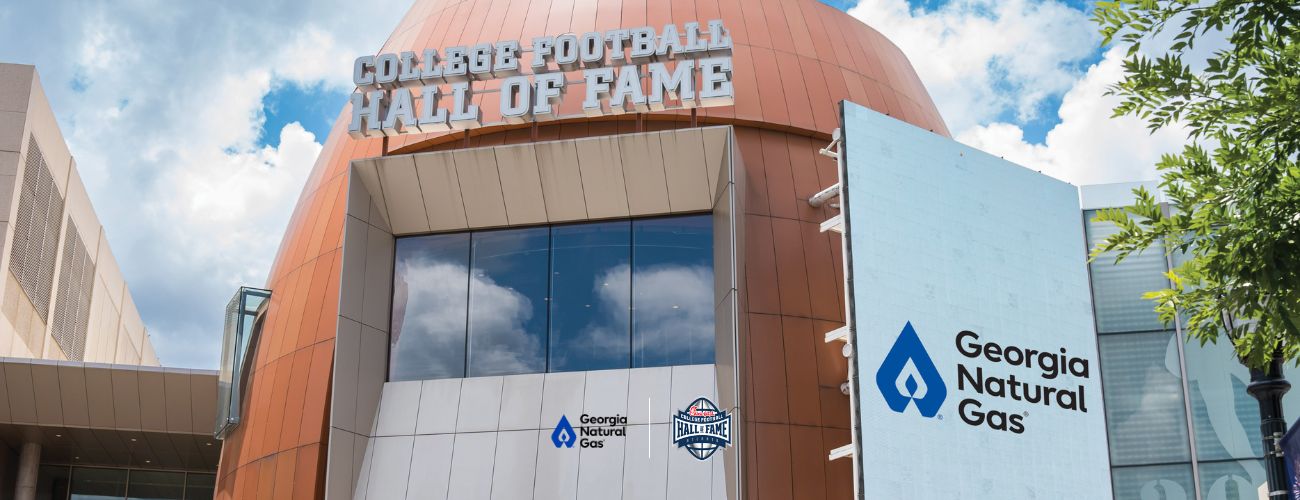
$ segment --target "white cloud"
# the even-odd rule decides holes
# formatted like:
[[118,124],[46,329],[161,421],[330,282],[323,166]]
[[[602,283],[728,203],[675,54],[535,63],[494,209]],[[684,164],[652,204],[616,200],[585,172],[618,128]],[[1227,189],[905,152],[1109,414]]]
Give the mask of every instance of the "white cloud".
[[[912,9],[905,0],[863,0],[848,12],[878,30],[901,48],[917,71],[958,140],[1014,162],[1079,185],[1156,179],[1154,165],[1161,154],[1177,150],[1185,142],[1186,131],[1170,128],[1150,135],[1143,122],[1132,117],[1110,118],[1118,99],[1104,96],[1108,86],[1122,78],[1122,51],[1113,48],[1084,70],[1083,63],[1095,60],[1100,38],[1087,13],[1054,0],[952,0],[933,10]],[[1054,125],[1040,144],[1025,140],[1025,124],[1044,117],[1035,116],[1045,101],[1060,95],[1061,101]]]
[[951,129],[960,130],[996,119],[1008,113],[1023,121],[1034,118],[1043,99],[1065,92],[1078,77],[1080,64],[1093,56],[1100,38],[1085,13],[1056,1],[1012,0],[953,0],[932,11],[911,8],[906,0],[861,0],[849,13],[879,31],[901,48],[919,74]]
[[1169,127],[1150,135],[1143,121],[1132,117],[1111,118],[1113,108],[1118,102],[1118,98],[1105,96],[1107,86],[1122,78],[1122,49],[1112,49],[1064,94],[1059,112],[1060,122],[1047,133],[1044,143],[1035,145],[1024,140],[1022,129],[1016,125],[998,122],[969,128],[956,134],[959,141],[1052,176],[1078,185],[1136,181],[1157,179],[1154,165],[1162,153],[1177,151],[1186,140],[1186,131]]
[[314,137],[296,123],[265,133],[280,136],[279,148],[260,147],[263,100],[275,85],[290,83],[336,91],[349,88],[350,57],[376,50],[410,5],[411,0],[296,2],[111,2],[19,0],[0,7],[0,61],[35,64],[103,224],[162,360],[168,365],[210,367],[216,363],[223,305],[239,284],[262,286],[290,213],[324,138]]

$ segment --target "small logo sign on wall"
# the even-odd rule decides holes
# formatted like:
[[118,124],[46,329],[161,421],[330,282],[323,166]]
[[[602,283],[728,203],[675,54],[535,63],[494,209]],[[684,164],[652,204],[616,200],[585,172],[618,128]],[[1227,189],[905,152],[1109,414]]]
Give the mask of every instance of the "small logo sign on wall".
[[939,372],[911,323],[907,322],[876,373],[876,384],[889,408],[896,413],[904,413],[910,402],[914,402],[917,409],[923,417],[932,418],[937,414],[947,396],[947,388]]
[[693,401],[686,410],[679,410],[673,417],[673,443],[680,448],[685,448],[697,459],[703,461],[711,457],[717,450],[725,448],[732,443],[732,414],[720,409],[707,398],[701,397]]
[[568,420],[566,416],[562,415],[551,436],[551,439],[556,448],[572,448],[578,439],[573,427]]

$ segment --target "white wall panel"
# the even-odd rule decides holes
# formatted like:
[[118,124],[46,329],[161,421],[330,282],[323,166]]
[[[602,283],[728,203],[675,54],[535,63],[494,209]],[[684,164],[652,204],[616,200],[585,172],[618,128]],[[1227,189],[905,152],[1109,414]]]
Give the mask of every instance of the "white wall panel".
[[626,438],[610,437],[604,438],[603,446],[596,448],[580,448],[580,452],[577,500],[604,500],[610,498],[622,489],[623,477],[625,473],[624,460]]
[[656,367],[632,369],[629,376],[629,393],[627,413],[630,424],[667,423],[670,419],[672,408],[671,394],[672,380],[672,367]]
[[[491,499],[496,500],[508,500],[532,498],[538,447],[542,441],[538,439],[541,434],[539,430],[526,430],[524,431],[511,431],[498,433],[495,455],[495,461],[491,480],[492,486]],[[545,445],[550,445],[548,440]]]
[[[586,383],[584,394],[583,412],[595,416],[627,415],[629,370],[600,370],[587,372]],[[579,423],[574,421],[574,426]]]
[[[656,424],[652,425],[632,425],[628,427],[628,435],[625,445],[624,473],[622,480],[622,499],[627,500],[665,500],[667,488],[666,481],[668,474],[668,460],[670,429],[668,424]],[[679,454],[687,452],[678,450]]]
[[530,429],[535,430],[540,427],[540,412],[545,374],[529,374],[505,377],[502,393],[498,429],[504,431]]
[[551,441],[551,434],[554,429],[542,429],[538,437],[538,444],[537,463],[534,492],[534,500],[573,500],[577,495],[577,485],[580,457],[577,448],[556,448]]
[[423,380],[415,434],[447,434],[455,432],[459,404],[461,393],[462,379]]
[[407,498],[414,500],[443,500],[448,498],[448,487],[452,465],[452,453],[455,436],[451,434],[419,436],[414,437],[414,449],[412,455],[411,468],[413,472],[410,476],[407,488]]
[[562,415],[569,415],[575,417],[581,412],[584,399],[585,382],[586,378],[584,372],[567,372],[565,373],[548,373],[545,377],[541,416],[541,425],[545,428],[554,428]]
[[388,382],[384,384],[382,398],[376,428],[376,436],[414,435],[416,428],[416,418],[420,403],[422,381],[404,381],[402,382]]
[[496,431],[500,409],[503,377],[480,377],[463,379],[459,409],[459,415],[465,418],[457,418],[456,431],[460,433],[469,432]]
[[451,467],[451,476],[448,493],[449,498],[459,500],[491,500],[493,469],[496,452],[497,432],[483,432],[481,433],[462,433],[456,435]]
[[[714,365],[483,377],[387,383],[383,387],[374,437],[354,436],[350,452],[331,450],[331,462],[351,459],[351,466],[358,468],[355,490],[369,498],[452,499],[642,499],[665,500],[673,496],[725,498],[727,492],[721,454],[702,462],[671,443],[670,415],[699,396],[716,399]],[[582,436],[582,414],[597,416],[627,416],[626,436]],[[574,425],[579,441],[571,447],[555,445],[551,436],[562,414]],[[582,439],[603,440],[601,447],[581,446]],[[348,482],[330,477],[333,489],[343,489]],[[652,425],[633,422],[655,421]]]
[[325,499],[330,500],[345,500],[351,498],[353,490],[353,463],[354,437],[352,433],[335,429],[330,429],[329,444],[328,449],[329,473],[326,479],[326,490]]
[[384,500],[405,498],[411,463],[414,436],[397,436],[395,437],[380,437],[372,439],[374,448],[365,498],[372,500]]

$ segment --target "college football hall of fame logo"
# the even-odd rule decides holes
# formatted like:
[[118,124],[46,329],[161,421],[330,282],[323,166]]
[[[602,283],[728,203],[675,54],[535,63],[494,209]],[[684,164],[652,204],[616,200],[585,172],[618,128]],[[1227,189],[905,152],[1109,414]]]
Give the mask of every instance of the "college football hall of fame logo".
[[720,409],[707,398],[701,397],[695,400],[684,410],[677,411],[673,416],[673,443],[680,448],[685,448],[698,460],[707,460],[714,452],[731,445],[732,416],[726,411]]

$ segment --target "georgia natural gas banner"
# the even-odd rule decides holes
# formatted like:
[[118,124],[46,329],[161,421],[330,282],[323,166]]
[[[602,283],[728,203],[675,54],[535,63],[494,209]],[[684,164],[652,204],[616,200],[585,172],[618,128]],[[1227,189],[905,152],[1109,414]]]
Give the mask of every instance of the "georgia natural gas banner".
[[849,246],[850,288],[855,341],[857,418],[862,497],[869,499],[1108,499],[1112,497],[1103,403],[1087,272],[1082,222],[1076,187],[846,101],[843,111],[843,204]]

